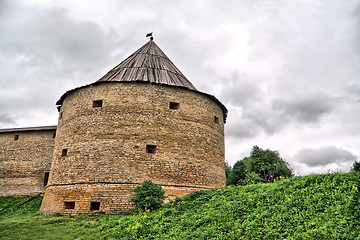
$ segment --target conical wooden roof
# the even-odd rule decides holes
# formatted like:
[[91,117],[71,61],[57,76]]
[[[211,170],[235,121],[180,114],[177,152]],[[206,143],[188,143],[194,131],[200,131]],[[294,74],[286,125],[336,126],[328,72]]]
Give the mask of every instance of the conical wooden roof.
[[215,97],[209,94],[198,91],[155,43],[152,39],[144,45],[122,62],[98,80],[96,82],[70,90],[63,94],[56,103],[56,105],[61,105],[66,97],[71,93],[76,90],[99,84],[106,82],[148,82],[150,83],[167,85],[189,89],[190,91],[194,91],[207,96],[219,104],[223,111],[224,115],[224,122],[226,122],[227,110],[225,106]]
[[160,84],[183,87],[187,88],[191,90],[197,90],[191,83],[180,71],[165,54],[156,44],[152,39],[144,45],[122,62],[97,81],[98,82],[126,82],[139,81]]

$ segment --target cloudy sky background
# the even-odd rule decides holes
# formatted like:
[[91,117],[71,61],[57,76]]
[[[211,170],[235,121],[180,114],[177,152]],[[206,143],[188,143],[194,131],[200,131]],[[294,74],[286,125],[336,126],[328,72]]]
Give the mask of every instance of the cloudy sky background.
[[199,90],[214,95],[230,110],[226,127],[226,160],[232,164],[248,155],[255,144],[264,149],[278,150],[298,175],[340,170],[344,172],[348,171],[353,163],[360,158],[360,0],[288,0],[186,1],[167,1],[163,0],[141,1],[96,0],[22,1],[0,0],[0,128],[6,128],[56,125],[58,115],[55,105],[60,96],[68,90],[94,82],[148,41],[144,35],[153,30],[156,43]]

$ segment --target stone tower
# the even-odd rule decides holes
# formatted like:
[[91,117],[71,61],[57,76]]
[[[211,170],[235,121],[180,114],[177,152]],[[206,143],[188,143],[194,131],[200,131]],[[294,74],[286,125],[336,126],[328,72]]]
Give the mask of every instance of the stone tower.
[[59,120],[56,134],[54,151],[49,179],[40,211],[44,213],[60,212],[65,214],[86,213],[101,211],[112,213],[127,211],[132,207],[128,201],[132,189],[146,180],[151,180],[155,183],[161,185],[165,192],[166,199],[179,197],[198,190],[225,186],[224,155],[224,127],[227,111],[224,105],[213,96],[198,91],[176,67],[155,43],[152,39],[96,82],[68,91],[58,100]]

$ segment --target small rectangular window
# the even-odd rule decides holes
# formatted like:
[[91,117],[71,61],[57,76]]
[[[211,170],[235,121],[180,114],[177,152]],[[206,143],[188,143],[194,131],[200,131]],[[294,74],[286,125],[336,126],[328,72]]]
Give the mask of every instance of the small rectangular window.
[[61,157],[67,156],[67,149],[62,149],[62,152]]
[[20,140],[19,139],[19,135],[15,135],[14,137],[14,141]]
[[90,207],[90,211],[93,211],[101,209],[100,208],[100,202],[91,202]]
[[216,116],[214,116],[214,122],[217,124],[219,124],[219,118]]
[[64,202],[64,205],[65,209],[74,209],[75,207],[75,202],[71,201],[73,202]]
[[146,145],[146,149],[147,153],[155,153],[157,146],[155,145]]
[[93,108],[101,108],[103,103],[103,100],[94,100],[93,103]]
[[179,103],[175,102],[170,102],[170,109],[179,109]]
[[44,185],[42,186],[46,186],[48,183],[49,176],[49,172],[45,172],[44,175]]
[[53,133],[53,138],[57,137],[56,136],[56,133]]

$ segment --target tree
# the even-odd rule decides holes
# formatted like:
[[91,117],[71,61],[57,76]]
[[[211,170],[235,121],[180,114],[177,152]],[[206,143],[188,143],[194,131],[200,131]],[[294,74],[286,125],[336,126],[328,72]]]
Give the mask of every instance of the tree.
[[352,166],[351,171],[356,172],[360,172],[360,162],[356,161],[355,161]]
[[242,185],[252,181],[253,182],[259,182],[259,180],[256,176],[260,177],[264,182],[272,182],[276,178],[281,176],[285,177],[289,177],[293,176],[293,172],[289,165],[280,155],[278,151],[273,151],[269,149],[265,150],[262,149],[257,146],[254,146],[250,154],[250,157],[245,157],[244,159],[240,160],[234,164],[232,171],[230,173],[227,183],[228,184]]
[[229,177],[230,173],[232,169],[231,165],[226,161],[225,162],[225,171],[226,181]]
[[245,180],[247,169],[244,163],[244,161],[240,160],[235,163],[230,173],[226,183],[228,185],[238,185],[241,180]]
[[154,183],[150,180],[145,180],[141,185],[135,188],[134,187],[133,193],[134,192],[130,197],[130,201],[132,204],[135,210],[140,210],[144,211],[149,210],[154,210],[160,208],[163,203],[164,194],[165,192],[160,185],[158,185]]

